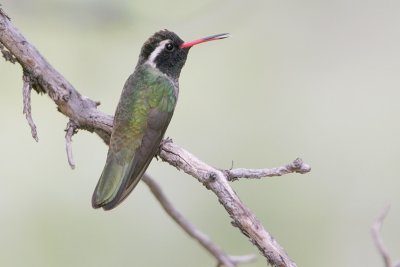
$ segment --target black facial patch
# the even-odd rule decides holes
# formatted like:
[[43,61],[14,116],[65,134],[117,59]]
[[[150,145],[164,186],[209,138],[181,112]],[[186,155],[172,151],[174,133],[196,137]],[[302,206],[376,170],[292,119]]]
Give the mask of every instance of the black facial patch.
[[146,41],[142,48],[139,63],[143,64],[143,63],[147,61],[154,50],[158,47],[161,42],[167,40],[171,40],[166,45],[170,46],[172,45],[174,49],[171,50],[170,47],[164,47],[157,56],[154,60],[156,67],[162,72],[171,77],[175,79],[179,78],[180,71],[185,63],[189,49],[187,48],[180,48],[181,44],[183,44],[183,40],[173,32],[166,30],[161,31],[157,32]]

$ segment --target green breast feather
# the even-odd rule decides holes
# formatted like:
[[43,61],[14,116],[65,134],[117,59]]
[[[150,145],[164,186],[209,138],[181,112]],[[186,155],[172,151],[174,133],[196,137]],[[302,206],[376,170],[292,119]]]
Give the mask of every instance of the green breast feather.
[[149,66],[145,66],[136,70],[135,73],[130,76],[125,84],[114,118],[114,124],[106,164],[95,190],[92,200],[92,204],[95,208],[102,207],[105,209],[112,209],[122,201],[134,188],[144,173],[158,149],[160,143],[172,116],[176,104],[177,96],[174,88],[174,84],[168,78]]

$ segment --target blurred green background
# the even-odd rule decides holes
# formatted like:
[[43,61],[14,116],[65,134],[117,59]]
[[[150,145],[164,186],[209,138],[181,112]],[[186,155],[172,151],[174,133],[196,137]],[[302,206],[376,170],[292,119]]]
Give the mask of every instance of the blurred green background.
[[[399,192],[400,112],[400,1],[394,1],[183,1],[154,1],[2,0],[1,5],[28,40],[83,94],[102,103],[100,109],[110,114],[114,112],[124,81],[133,70],[142,44],[155,31],[166,28],[175,31],[186,41],[216,33],[231,32],[231,38],[193,48],[181,75],[178,106],[167,133],[174,141],[210,164],[222,168],[238,167],[259,168],[279,166],[300,157],[313,167],[311,174],[238,181],[232,185],[241,198],[300,266],[383,266],[371,238],[369,227],[386,204],[393,204],[384,224],[383,236],[393,258],[400,258],[400,196]],[[67,118],[56,111],[55,104],[45,96],[32,95],[32,114],[38,128],[39,144],[33,140],[22,112],[21,67],[0,60],[1,113],[0,200],[0,266],[75,266],[215,266],[215,261],[165,214],[144,184],[140,184],[124,204],[109,212],[91,209],[90,197],[104,165],[107,148],[97,136],[81,131],[73,139],[73,150],[77,168],[71,171],[66,160],[64,133]],[[260,253],[230,223],[228,216],[213,194],[192,178],[162,162],[154,160],[148,170],[158,181],[179,210],[230,254]],[[245,266],[266,266],[266,261],[259,255],[257,262]]]

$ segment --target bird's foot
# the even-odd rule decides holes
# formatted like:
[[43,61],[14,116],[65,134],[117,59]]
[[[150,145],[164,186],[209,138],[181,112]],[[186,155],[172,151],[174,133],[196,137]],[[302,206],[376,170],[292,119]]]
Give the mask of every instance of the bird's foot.
[[159,148],[156,154],[155,153],[155,157],[158,161],[158,157],[161,151],[161,149],[164,144],[171,143],[173,142],[172,138],[167,137],[161,141],[159,147]]

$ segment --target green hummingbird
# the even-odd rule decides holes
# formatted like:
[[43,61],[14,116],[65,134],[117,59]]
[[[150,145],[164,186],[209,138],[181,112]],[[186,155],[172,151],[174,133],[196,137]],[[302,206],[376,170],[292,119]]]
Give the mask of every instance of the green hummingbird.
[[218,34],[189,42],[185,42],[173,32],[166,30],[158,31],[146,41],[142,47],[138,62],[134,71],[126,81],[114,117],[113,126],[106,163],[92,197],[92,207],[107,210],[112,209],[122,202],[132,191],[140,180],[159,148],[160,143],[169,124],[176,105],[179,89],[178,81],[181,70],[185,63],[189,50],[193,46],[204,42],[226,38],[229,34]]

